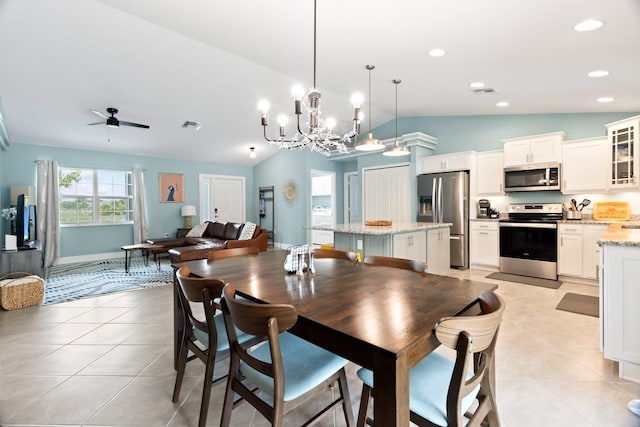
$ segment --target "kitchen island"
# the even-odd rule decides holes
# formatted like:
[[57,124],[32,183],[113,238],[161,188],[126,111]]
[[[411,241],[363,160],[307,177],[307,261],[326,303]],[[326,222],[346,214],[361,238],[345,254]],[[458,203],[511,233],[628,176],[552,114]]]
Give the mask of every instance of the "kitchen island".
[[600,236],[598,243],[601,247],[600,302],[601,346],[605,358],[619,362],[619,376],[627,380],[640,383],[640,335],[638,328],[640,321],[640,230],[638,225],[625,225],[618,223],[610,225],[606,232]]
[[404,223],[394,223],[389,226],[370,226],[363,223],[320,226],[311,226],[307,229],[330,231],[334,232],[334,249],[348,250],[360,253],[363,260],[366,255],[395,257],[418,260],[426,263],[428,272],[434,274],[446,274],[450,266],[449,228],[452,224],[446,223],[408,222]]

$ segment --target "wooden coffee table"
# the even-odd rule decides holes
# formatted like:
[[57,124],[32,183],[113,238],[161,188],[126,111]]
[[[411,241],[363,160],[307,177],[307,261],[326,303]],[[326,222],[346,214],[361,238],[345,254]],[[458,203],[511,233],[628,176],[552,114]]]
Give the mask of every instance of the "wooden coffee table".
[[154,258],[154,262],[156,262],[157,268],[160,271],[160,261],[158,255],[160,253],[166,252],[169,248],[163,246],[144,243],[142,244],[137,244],[121,246],[121,248],[125,253],[125,272],[128,273],[129,271],[129,263],[132,256],[131,252],[141,251],[145,259],[145,265],[148,265],[149,259],[149,254],[153,252]]

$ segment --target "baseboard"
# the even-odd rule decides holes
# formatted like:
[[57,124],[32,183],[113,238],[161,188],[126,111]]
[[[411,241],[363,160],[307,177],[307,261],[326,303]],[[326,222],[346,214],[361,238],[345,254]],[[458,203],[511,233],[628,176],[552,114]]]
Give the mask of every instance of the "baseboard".
[[55,264],[56,265],[70,264],[72,263],[87,262],[98,261],[106,259],[120,258],[123,257],[123,252],[114,252],[110,253],[106,253],[85,255],[78,256],[64,257],[60,257]]
[[587,285],[594,286],[599,286],[599,282],[597,280],[591,279],[581,278],[572,276],[558,275],[558,280],[564,282],[562,283],[567,282]]

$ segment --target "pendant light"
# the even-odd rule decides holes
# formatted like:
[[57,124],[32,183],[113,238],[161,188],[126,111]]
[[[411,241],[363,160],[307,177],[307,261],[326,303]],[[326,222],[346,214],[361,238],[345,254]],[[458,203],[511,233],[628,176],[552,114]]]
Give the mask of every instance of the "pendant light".
[[406,146],[401,146],[398,139],[398,105],[397,98],[398,86],[402,81],[398,79],[391,80],[395,86],[395,140],[394,144],[383,152],[383,156],[396,157],[405,156],[411,154]]
[[373,65],[366,65],[365,68],[369,73],[369,97],[368,101],[369,107],[369,132],[366,139],[356,144],[355,149],[361,151],[375,151],[380,150],[385,148],[385,145],[379,140],[374,138],[371,129],[371,71],[376,67]]

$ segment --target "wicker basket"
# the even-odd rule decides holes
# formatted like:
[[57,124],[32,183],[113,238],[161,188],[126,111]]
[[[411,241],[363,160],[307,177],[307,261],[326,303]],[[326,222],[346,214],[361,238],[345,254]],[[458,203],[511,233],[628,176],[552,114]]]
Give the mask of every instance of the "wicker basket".
[[11,310],[39,304],[43,301],[44,293],[44,280],[38,276],[30,273],[19,272],[15,272],[0,276],[0,307],[6,310]]

